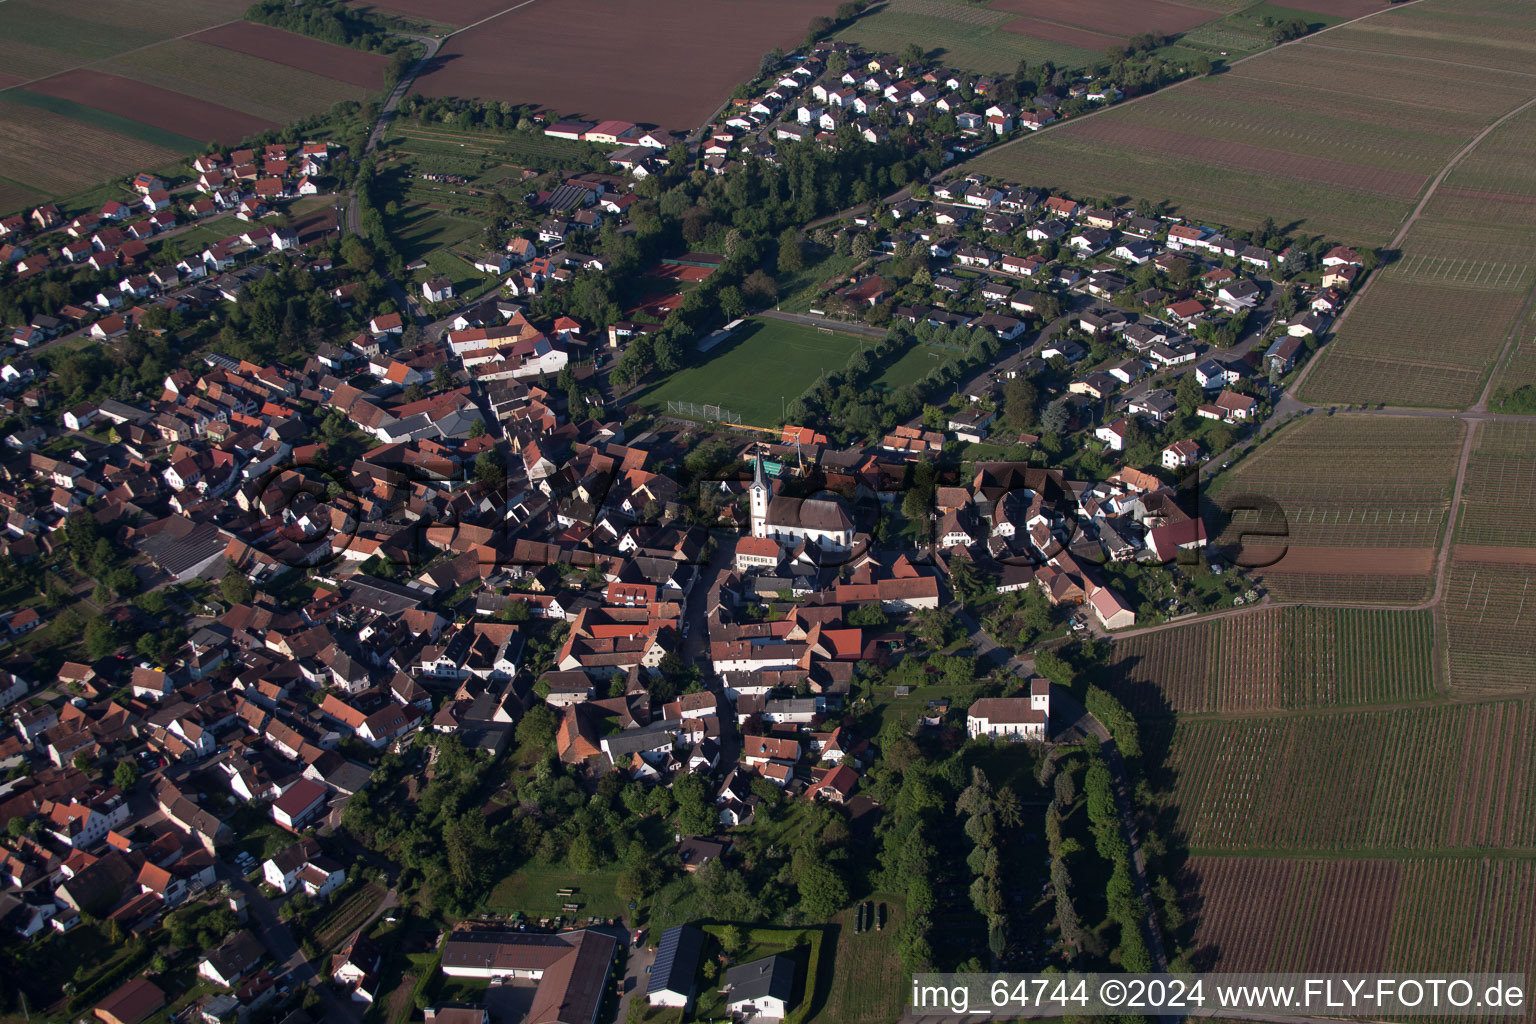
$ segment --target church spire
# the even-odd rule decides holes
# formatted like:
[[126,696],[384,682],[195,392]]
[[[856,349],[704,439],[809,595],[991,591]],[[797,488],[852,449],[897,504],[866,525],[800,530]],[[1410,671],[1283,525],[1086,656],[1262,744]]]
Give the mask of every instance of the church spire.
[[755,469],[752,486],[756,488],[768,489],[768,484],[763,467],[762,460],[760,455],[755,455],[754,460]]

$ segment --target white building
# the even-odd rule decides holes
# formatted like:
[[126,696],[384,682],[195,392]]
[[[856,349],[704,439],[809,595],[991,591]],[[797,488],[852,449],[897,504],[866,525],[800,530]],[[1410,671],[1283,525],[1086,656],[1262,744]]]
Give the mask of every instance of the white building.
[[811,541],[820,547],[845,551],[852,548],[854,532],[852,521],[839,502],[828,499],[801,499],[774,495],[759,458],[754,460],[755,470],[749,493],[752,536],[758,538],[770,538],[792,548],[802,541]]
[[1049,700],[1049,682],[1041,677],[1031,681],[1030,697],[998,698],[985,698],[974,703],[968,711],[967,725],[969,738],[984,737],[1044,741],[1048,728]]

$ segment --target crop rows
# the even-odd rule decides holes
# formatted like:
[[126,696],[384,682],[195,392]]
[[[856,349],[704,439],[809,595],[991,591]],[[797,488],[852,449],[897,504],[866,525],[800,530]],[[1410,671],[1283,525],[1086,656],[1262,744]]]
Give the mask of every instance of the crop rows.
[[1336,706],[1419,700],[1434,696],[1432,664],[1433,622],[1432,613],[1349,609],[1289,608],[1261,610],[1131,637],[1115,642],[1110,681],[1116,693],[1138,716]]
[[1284,612],[1280,642],[1281,692],[1286,707],[1349,705],[1421,699],[1433,695],[1433,618],[1431,612],[1373,611],[1346,609],[1290,608]]
[[1480,424],[1475,447],[1466,470],[1456,539],[1459,544],[1486,546],[1536,547],[1536,422],[1494,421]]
[[191,40],[175,39],[119,57],[100,65],[100,69],[284,124],[328,109],[340,100],[365,100],[367,89],[239,52]]
[[1483,377],[1504,344],[1511,323],[1524,305],[1524,294],[1512,291],[1490,292],[1486,290],[1431,284],[1387,272],[1375,283],[1344,324],[1304,387],[1304,398],[1317,402],[1357,402],[1465,408],[1478,398]]
[[1380,53],[1401,59],[1444,60],[1447,52],[1455,52],[1458,70],[1489,69],[1523,73],[1536,64],[1536,33],[1530,29],[1529,6],[1522,0],[1451,0],[1430,5],[1414,5],[1329,34],[1328,42],[1363,53]]
[[1536,687],[1536,578],[1536,564],[1453,563],[1440,611],[1443,617],[1452,691],[1468,694],[1526,693]]
[[51,195],[63,195],[86,190],[106,179],[136,169],[163,167],[179,160],[175,151],[156,146],[41,109],[16,104],[0,99],[0,176]]
[[[1442,861],[1410,861],[1404,864],[1398,904],[1389,937],[1386,971],[1493,972],[1524,973],[1528,979],[1536,976],[1536,916],[1528,911],[1536,902],[1536,864],[1529,860],[1471,859]],[[1474,1018],[1447,1017],[1443,1020],[1470,1020]]]
[[1322,861],[1278,858],[1197,857],[1190,860],[1188,882],[1194,920],[1197,964],[1203,970],[1250,972],[1278,971],[1345,972],[1500,972],[1536,974],[1536,916],[1525,912],[1536,900],[1536,863],[1526,860],[1463,858]]
[[1518,752],[1530,750],[1533,730],[1532,708],[1525,702],[1511,701],[1469,705],[1440,705],[1398,710],[1223,721],[1182,721],[1174,731],[1169,760],[1182,827],[1192,848],[1204,850],[1367,850],[1529,846],[1535,833],[1532,778],[1536,765]]
[[1290,572],[1263,570],[1260,574],[1265,585],[1275,599],[1289,602],[1382,605],[1416,605],[1426,600],[1430,594],[1433,581],[1428,574],[1416,575],[1405,574]]
[[1219,479],[1213,495],[1259,494],[1277,502],[1285,514],[1291,544],[1305,547],[1394,548],[1432,547],[1438,538],[1453,483],[1462,427],[1451,421],[1339,415],[1310,417],[1285,430]]

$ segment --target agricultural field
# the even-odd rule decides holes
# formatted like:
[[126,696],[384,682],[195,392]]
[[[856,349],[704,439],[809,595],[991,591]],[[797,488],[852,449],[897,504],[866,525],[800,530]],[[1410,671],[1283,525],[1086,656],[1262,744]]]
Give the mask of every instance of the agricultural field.
[[[1506,548],[1493,551],[1457,548],[1439,613],[1443,619],[1452,693],[1478,695],[1531,692],[1536,675],[1536,551]],[[1468,555],[1485,554],[1496,560],[1471,561]]]
[[1200,968],[1234,972],[1378,972],[1383,970],[1402,872],[1400,863],[1388,860],[1294,860],[1273,858],[1195,857],[1188,864],[1195,932],[1195,959]]
[[[1209,497],[1217,504],[1256,494],[1277,503],[1286,518],[1283,558],[1256,571],[1278,599],[1324,602],[1408,603],[1425,598],[1435,553],[1449,505],[1464,428],[1454,420],[1317,413],[1293,423],[1213,481]],[[1252,519],[1239,515],[1212,539],[1219,544],[1238,544],[1244,530],[1256,528]],[[1242,543],[1245,553],[1280,555],[1280,547],[1259,548],[1260,540],[1250,537]]]
[[1226,971],[1359,971],[1363,972],[1490,971],[1531,973],[1536,970],[1536,925],[1530,915],[1510,911],[1536,900],[1536,862],[1479,858],[1334,861],[1196,857],[1190,863],[1198,966]]
[[[341,100],[365,101],[370,89],[208,43],[191,40],[173,40],[97,64],[100,70],[246,114],[274,124],[285,124],[326,110]],[[342,55],[354,52],[331,46]]]
[[1271,608],[1136,636],[1114,643],[1110,688],[1139,716],[1343,706],[1423,699],[1433,696],[1432,651],[1432,618],[1429,612],[1372,611],[1351,609]]
[[[1511,324],[1524,307],[1531,276],[1523,270],[1513,276],[1506,266],[1475,265],[1469,268],[1411,256],[1383,270],[1368,292],[1351,311],[1301,389],[1301,398],[1314,403],[1347,402],[1464,409],[1477,401],[1492,366],[1504,346]],[[1447,282],[1444,275],[1453,271],[1470,276],[1467,283]],[[1495,282],[1488,286],[1473,285],[1473,280]]]
[[864,16],[837,32],[836,39],[858,44],[868,51],[898,53],[913,42],[926,46],[931,57],[954,67],[984,74],[1012,73],[1021,59],[1035,65],[1049,61],[1060,66],[1081,67],[1102,59],[1103,45],[1091,48],[1014,31],[1008,27],[1022,20],[1007,10],[971,4],[960,0],[892,0],[884,6]]
[[16,92],[0,93],[0,199],[0,208],[8,212],[38,201],[39,195],[55,198],[83,191],[104,180],[130,170],[165,167],[181,159],[181,151],[154,144],[94,124],[61,115],[47,109],[15,102]]
[[[728,5],[708,0],[659,0],[648,7],[644,18],[616,18],[603,0],[567,0],[561,4],[534,3],[452,37],[439,53],[437,67],[418,79],[414,88],[422,94],[537,104],[562,115],[599,119],[618,118],[680,131],[701,125],[724,103],[736,85],[755,76],[763,53],[776,47],[789,51],[800,43],[811,18],[830,14],[833,5],[823,0],[742,0]],[[582,74],[571,74],[571,26],[583,25],[580,38]],[[430,16],[438,20],[456,16],[439,12]],[[706,62],[695,59],[701,51],[711,55]],[[518,60],[507,60],[507,53],[515,48]]]
[[0,12],[0,66],[6,73],[1,85],[14,85],[96,61],[181,34],[240,19],[247,5],[246,0],[146,0],[127,5],[91,0],[7,0]]
[[379,91],[384,88],[389,57],[330,44],[313,38],[252,22],[237,22],[210,29],[196,35],[195,41],[258,58],[264,62],[281,64],[333,80],[344,82],[365,90]]
[[771,319],[754,319],[734,337],[711,351],[706,362],[682,370],[645,392],[641,401],[658,414],[666,414],[668,401],[681,401],[722,406],[737,415],[747,425],[767,427],[782,423],[782,405],[798,397],[826,370],[841,368],[864,341],[858,337]]
[[[984,153],[973,168],[1009,180],[1023,180],[1085,196],[1118,195],[1169,201],[1184,216],[1241,226],[1269,217],[1306,231],[1378,246],[1390,240],[1429,180],[1478,130],[1528,98],[1527,81],[1504,61],[1461,60],[1462,52],[1477,54],[1508,31],[1523,39],[1507,0],[1423,0],[1238,62],[1226,73],[1164,91],[1145,100],[1048,131],[1042,137]],[[1439,7],[1460,12],[1444,22],[1435,60],[1417,60],[1415,26],[1425,10]]]
[[1531,847],[1536,839],[1536,765],[1527,754],[1536,736],[1536,706],[1525,700],[1436,705],[1372,711],[1295,713],[1261,718],[1181,720],[1173,729],[1167,762],[1182,829],[1193,852],[1440,850],[1475,847]]
[[1491,421],[1479,424],[1473,450],[1466,471],[1455,539],[1459,552],[1463,546],[1491,548],[1536,548],[1536,421]]

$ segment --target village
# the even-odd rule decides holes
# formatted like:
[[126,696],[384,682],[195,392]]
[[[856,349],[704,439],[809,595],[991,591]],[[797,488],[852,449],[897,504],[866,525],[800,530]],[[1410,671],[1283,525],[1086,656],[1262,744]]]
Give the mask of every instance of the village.
[[[885,743],[902,734],[1033,745],[1081,738],[1060,682],[1035,671],[1035,642],[1093,638],[1258,596],[1211,542],[1197,504],[1201,468],[1256,433],[1288,376],[1311,354],[1375,258],[1319,239],[1276,245],[1140,207],[1070,198],[974,175],[913,182],[894,203],[868,202],[830,227],[827,250],[852,253],[856,269],[826,281],[803,323],[968,349],[968,373],[928,389],[919,408],[857,436],[829,418],[746,426],[650,414],[635,404],[637,381],[615,379],[635,345],[691,333],[696,364],[743,319],[671,301],[584,317],[571,296],[635,260],[613,255],[677,154],[672,139],[624,122],[559,122],[546,134],[614,147],[611,173],[554,174],[474,263],[493,285],[468,299],[421,265],[403,288],[354,237],[342,240],[350,157],[329,144],[298,141],[196,157],[178,184],[144,172],[128,184],[138,198],[67,218],[51,203],[3,221],[7,288],[42,287],[50,307],[13,325],[4,369],[5,647],[0,923],[25,945],[101,930],[129,950],[68,984],[68,1012],[136,1024],[170,1008],[211,1021],[278,1019],[299,999],[326,1020],[361,1019],[403,985],[386,943],[370,935],[403,886],[377,822],[407,763],[473,777],[509,763],[607,798],[681,809],[687,823],[655,842],[643,874],[684,882],[796,806],[871,815]],[[632,1003],[693,1008],[706,936],[687,923],[644,937],[627,923],[654,883],[610,912],[591,913],[576,874],[552,913],[483,917],[484,878],[454,862],[456,897],[428,981],[521,991],[529,1022],[594,1021]],[[1048,124],[1066,99],[1036,92],[1031,107],[986,99],[990,85],[828,43],[704,134],[694,173],[728,180],[786,147],[888,144],[887,127],[952,119],[958,148]],[[804,963],[773,953],[723,973],[724,1013],[782,1020],[807,982]],[[857,726],[877,698],[958,681],[975,699],[905,710],[895,735]],[[690,285],[738,272],[733,255],[677,248],[649,264]],[[429,1023],[490,1020],[482,1000],[419,1005]],[[231,231],[189,247],[168,243],[204,221]],[[1073,82],[1075,109],[1120,97]]]

